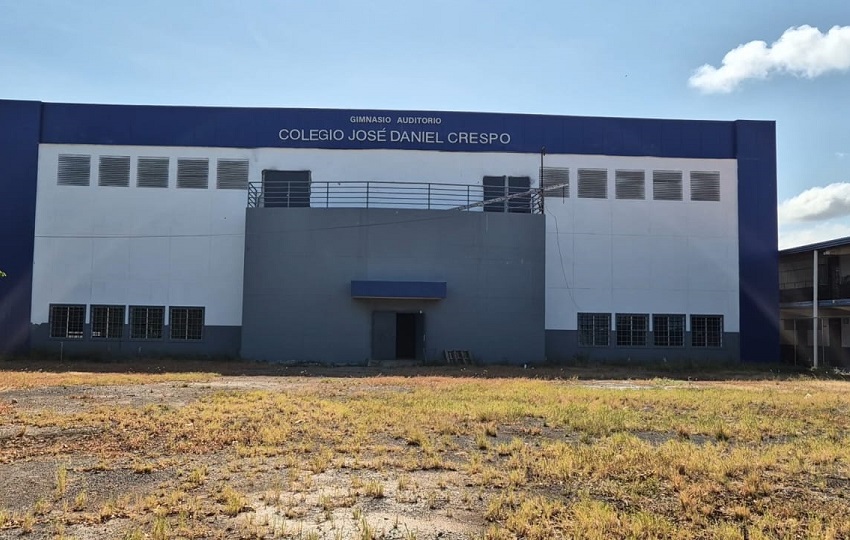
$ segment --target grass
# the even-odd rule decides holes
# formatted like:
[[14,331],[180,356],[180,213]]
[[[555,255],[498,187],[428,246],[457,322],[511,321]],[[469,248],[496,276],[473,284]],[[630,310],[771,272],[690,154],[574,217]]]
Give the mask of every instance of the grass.
[[[660,378],[606,386],[573,380],[489,379],[432,376],[347,379],[293,379],[285,390],[208,391],[178,405],[152,403],[135,406],[95,401],[68,411],[44,409],[14,411],[14,424],[34,429],[90,429],[100,433],[94,448],[91,441],[70,439],[19,448],[3,458],[14,463],[42,452],[66,458],[93,455],[107,464],[95,472],[119,469],[112,460],[132,455],[131,472],[173,471],[175,476],[134,503],[98,502],[84,487],[84,471],[74,468],[74,486],[81,489],[70,505],[77,513],[94,507],[98,522],[122,516],[137,520],[124,536],[145,530],[149,537],[214,535],[205,519],[211,515],[243,525],[245,537],[269,535],[298,526],[302,537],[331,538],[342,533],[335,522],[348,520],[351,533],[363,538],[381,537],[369,515],[373,508],[390,506],[404,518],[422,513],[465,525],[471,538],[549,538],[553,535],[582,538],[849,538],[850,526],[845,518],[850,478],[850,394],[847,382],[800,379],[698,383]],[[132,374],[124,384],[108,373],[109,384],[158,385],[166,374]],[[67,470],[63,464],[55,472],[55,494],[61,498],[67,490]],[[19,373],[9,380],[27,389],[45,374]],[[2,527],[38,526],[8,514]],[[58,513],[41,498],[41,504],[27,516]],[[262,520],[258,504],[271,510]],[[227,467],[210,465],[218,456]]]
[[140,373],[99,373],[77,372],[72,371],[56,373],[40,371],[31,372],[6,369],[0,369],[0,390],[60,386],[70,387],[79,386],[115,386],[139,384],[151,384],[171,382],[208,382],[217,378],[219,374],[209,373],[162,373],[158,374]]
[[230,516],[235,516],[240,513],[247,504],[247,501],[244,495],[229,485],[224,485],[221,489],[219,494],[218,501],[223,504],[224,509],[223,510],[224,514]]
[[62,464],[57,468],[55,482],[55,493],[57,497],[62,497],[65,493],[67,488],[68,474],[66,465]]

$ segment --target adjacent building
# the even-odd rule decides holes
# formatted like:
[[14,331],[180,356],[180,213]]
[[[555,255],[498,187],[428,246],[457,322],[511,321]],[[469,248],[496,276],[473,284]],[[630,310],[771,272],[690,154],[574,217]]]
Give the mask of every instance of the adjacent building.
[[780,250],[781,349],[783,361],[802,366],[829,367],[845,367],[850,365],[850,236],[828,241]]

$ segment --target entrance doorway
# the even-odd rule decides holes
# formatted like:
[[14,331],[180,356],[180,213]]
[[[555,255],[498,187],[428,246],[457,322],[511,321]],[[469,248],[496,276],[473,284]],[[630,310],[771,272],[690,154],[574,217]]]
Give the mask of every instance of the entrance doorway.
[[376,360],[423,360],[425,343],[424,338],[424,313],[418,312],[406,312],[376,311],[373,314],[372,335],[372,358]]
[[410,313],[396,313],[396,358],[401,359],[416,359],[416,318],[418,314]]

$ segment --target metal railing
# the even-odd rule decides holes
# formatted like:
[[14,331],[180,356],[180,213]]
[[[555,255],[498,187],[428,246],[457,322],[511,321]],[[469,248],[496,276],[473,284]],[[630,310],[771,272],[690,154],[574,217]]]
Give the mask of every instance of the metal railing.
[[478,185],[373,181],[357,182],[309,182],[290,181],[268,182],[250,182],[248,186],[248,208],[385,208],[447,210],[453,209],[521,213],[543,213],[543,198],[540,190],[535,189],[512,193],[494,192],[493,188]]

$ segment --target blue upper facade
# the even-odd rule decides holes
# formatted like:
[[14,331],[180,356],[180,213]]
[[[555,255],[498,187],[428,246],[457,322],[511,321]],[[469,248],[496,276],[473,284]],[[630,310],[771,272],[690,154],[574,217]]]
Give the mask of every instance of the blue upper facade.
[[582,117],[456,112],[188,107],[57,104],[43,104],[42,143],[126,145],[230,147],[252,148],[265,147],[347,149],[401,149],[474,152],[508,152],[539,153],[544,147],[548,153],[670,157],[681,158],[736,158],[736,122]]

